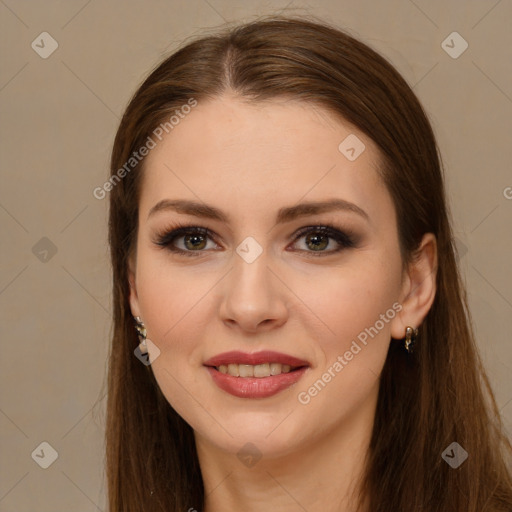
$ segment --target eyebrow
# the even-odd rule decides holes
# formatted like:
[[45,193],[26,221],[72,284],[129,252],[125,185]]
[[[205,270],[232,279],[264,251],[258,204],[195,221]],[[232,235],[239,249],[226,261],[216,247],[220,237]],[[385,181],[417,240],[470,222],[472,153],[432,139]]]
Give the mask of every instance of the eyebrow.
[[[369,222],[369,216],[365,211],[355,204],[345,200],[337,198],[332,200],[317,202],[306,202],[293,206],[279,209],[276,216],[276,224],[288,222],[300,217],[309,216],[334,211],[343,211],[355,213]],[[207,204],[188,200],[178,200],[164,199],[155,204],[150,210],[147,219],[158,212],[167,211],[174,211],[179,213],[191,215],[196,217],[212,219],[227,223],[231,220],[228,214],[217,208]]]

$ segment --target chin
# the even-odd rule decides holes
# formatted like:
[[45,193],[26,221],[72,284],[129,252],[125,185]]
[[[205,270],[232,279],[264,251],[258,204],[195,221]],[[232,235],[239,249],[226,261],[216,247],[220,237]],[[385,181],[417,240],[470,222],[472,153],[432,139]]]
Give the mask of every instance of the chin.
[[193,429],[207,442],[215,445],[221,450],[240,457],[246,451],[254,451],[268,458],[277,458],[299,449],[299,444],[304,440],[305,430],[307,426],[307,420],[298,424],[298,419],[293,413],[286,417],[288,413],[240,412],[226,417],[226,423],[219,418],[222,425],[226,428],[227,432],[217,424],[215,428],[210,424]]

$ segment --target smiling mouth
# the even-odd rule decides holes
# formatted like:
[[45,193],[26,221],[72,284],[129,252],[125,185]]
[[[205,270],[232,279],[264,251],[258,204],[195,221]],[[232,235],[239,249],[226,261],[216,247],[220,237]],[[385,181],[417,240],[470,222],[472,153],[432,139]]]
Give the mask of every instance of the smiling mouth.
[[234,377],[240,377],[245,378],[249,377],[254,378],[261,378],[275,376],[296,371],[305,366],[294,366],[278,363],[265,363],[256,365],[238,364],[233,363],[226,365],[214,366],[214,368],[221,373],[230,375]]
[[269,350],[263,350],[255,353],[247,353],[239,351],[226,352],[215,356],[203,363],[210,375],[214,384],[222,390],[238,398],[251,399],[263,399],[272,397],[296,384],[310,368],[310,362],[287,354]]

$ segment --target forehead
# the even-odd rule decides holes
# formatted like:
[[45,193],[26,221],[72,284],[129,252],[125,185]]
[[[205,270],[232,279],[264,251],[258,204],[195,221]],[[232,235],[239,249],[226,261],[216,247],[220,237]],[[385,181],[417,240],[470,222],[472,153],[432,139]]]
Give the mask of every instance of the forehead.
[[[142,214],[147,213],[155,203],[163,199],[184,198],[215,205],[224,210],[233,211],[241,220],[305,200],[310,201],[330,199],[337,197],[362,205],[372,219],[392,207],[389,195],[378,174],[379,152],[373,141],[354,127],[317,106],[295,100],[269,100],[262,102],[247,103],[233,96],[227,96],[200,103],[166,134],[145,159],[140,209]],[[361,154],[354,160],[349,159],[343,151],[346,139]]]

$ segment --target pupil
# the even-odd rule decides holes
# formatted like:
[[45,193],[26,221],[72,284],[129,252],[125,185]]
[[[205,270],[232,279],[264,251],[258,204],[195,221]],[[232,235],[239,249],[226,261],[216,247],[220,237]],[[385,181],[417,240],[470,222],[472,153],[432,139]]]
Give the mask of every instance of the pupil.
[[325,242],[326,237],[324,236],[326,235],[310,235],[306,238],[308,242],[313,242],[318,249],[320,243],[320,248],[325,248],[327,244],[327,243],[322,243],[320,240],[323,238]]
[[198,248],[198,245],[195,243],[198,242],[200,244],[204,242],[205,241],[200,239],[203,238],[202,235],[190,235],[185,238],[185,243],[187,246],[188,248],[188,243],[192,241],[192,248]]

